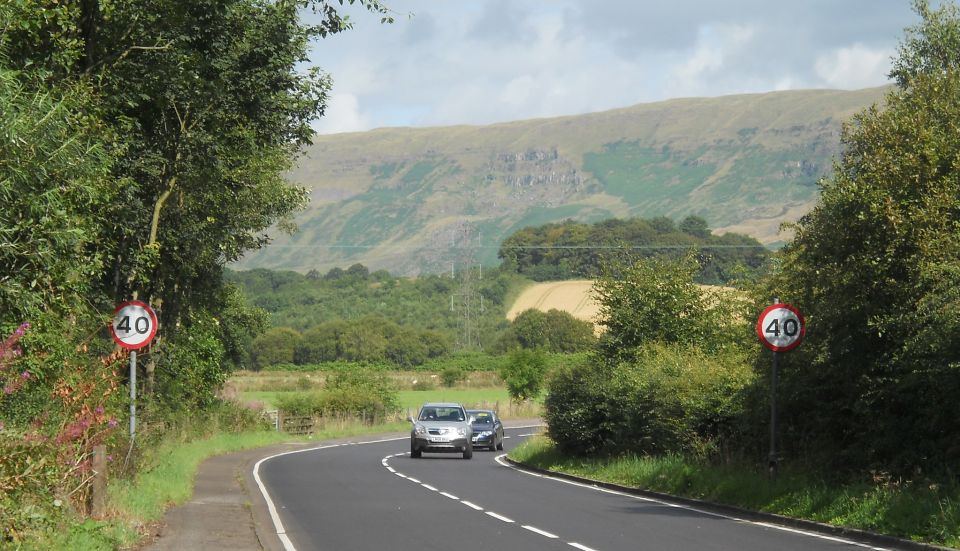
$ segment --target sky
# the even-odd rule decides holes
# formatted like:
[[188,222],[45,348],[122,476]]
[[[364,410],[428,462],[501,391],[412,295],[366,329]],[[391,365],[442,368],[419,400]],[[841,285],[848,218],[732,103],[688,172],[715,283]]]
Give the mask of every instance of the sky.
[[904,35],[904,28],[919,22],[909,0],[384,0],[396,19],[393,24],[381,24],[379,17],[353,5],[344,8],[355,28],[313,43],[309,61],[331,75],[334,84],[325,115],[314,126],[320,134],[362,131],[380,127],[472,125],[594,112],[681,97],[698,97],[812,88],[857,89],[887,84],[891,62]]

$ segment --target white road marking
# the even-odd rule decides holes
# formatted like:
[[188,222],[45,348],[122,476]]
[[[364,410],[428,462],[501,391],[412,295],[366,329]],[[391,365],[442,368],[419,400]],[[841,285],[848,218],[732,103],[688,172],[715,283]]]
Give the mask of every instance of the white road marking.
[[393,472],[398,476],[404,478],[408,478],[407,475],[404,474],[399,472]]
[[522,528],[526,529],[530,531],[552,539],[558,539],[558,536],[553,534],[528,525],[522,525]]
[[421,484],[421,481],[412,477],[407,477],[408,479],[409,480],[415,483]]
[[460,498],[454,495],[450,494],[446,492],[440,492],[440,494],[451,499],[459,501],[461,499]]
[[[263,463],[274,458],[289,455],[333,448],[339,447],[345,444],[334,444],[330,445],[325,445],[309,448],[278,453],[261,459],[256,463],[253,469],[253,476],[256,483],[267,504],[268,510],[277,535],[282,544],[285,551],[297,551],[292,542],[286,534],[284,526],[277,512],[277,508],[267,490],[260,476],[260,468]],[[360,442],[354,444],[367,444],[387,442],[400,440],[404,440],[408,437],[402,437],[398,438],[389,438],[371,441]]]
[[438,489],[430,485],[423,483],[420,485],[427,489],[432,491],[436,492],[440,491]]
[[704,510],[689,506],[660,500],[596,486],[591,484],[554,477],[528,471],[503,461],[503,458],[508,454],[502,454],[494,459],[500,464],[525,474],[544,479],[567,484],[600,492],[652,503],[664,506],[692,511],[706,515],[733,521],[807,536],[828,541],[833,541],[876,551],[892,551],[888,548],[877,547],[851,540],[788,527],[770,523],[753,521],[737,517]]
[[507,517],[505,517],[496,513],[491,511],[487,511],[486,514],[492,517],[507,523],[514,523],[515,521]]
[[478,511],[482,511],[485,510],[481,507],[469,501],[463,500],[461,500],[461,503]]
[[596,551],[596,550],[581,544],[573,542],[568,542],[568,546],[569,545],[582,551]]

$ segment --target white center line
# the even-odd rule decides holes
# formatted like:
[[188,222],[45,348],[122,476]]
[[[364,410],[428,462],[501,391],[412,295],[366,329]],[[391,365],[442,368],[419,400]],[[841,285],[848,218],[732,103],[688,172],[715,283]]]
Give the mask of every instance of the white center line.
[[591,548],[581,544],[573,542],[568,542],[568,546],[569,545],[582,551],[595,551],[595,550]]
[[514,523],[515,521],[511,519],[490,511],[487,511],[486,514],[504,522],[510,523]]
[[553,534],[528,525],[522,525],[522,528],[526,529],[533,532],[549,538],[556,539],[559,537]]
[[446,492],[440,492],[440,494],[451,499],[460,501],[459,500],[460,498],[454,495],[450,494]]
[[421,483],[421,487],[422,486],[427,489],[433,491],[439,491],[437,488],[427,484]]
[[485,510],[481,507],[469,501],[463,500],[462,499],[461,503],[478,511],[482,511]]

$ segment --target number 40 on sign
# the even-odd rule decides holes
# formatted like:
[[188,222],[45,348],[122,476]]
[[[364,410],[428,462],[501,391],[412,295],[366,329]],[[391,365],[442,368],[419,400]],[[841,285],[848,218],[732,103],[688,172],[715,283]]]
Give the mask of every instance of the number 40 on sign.
[[767,307],[758,318],[757,327],[757,333],[763,345],[775,352],[787,352],[798,347],[805,333],[805,326],[804,319],[799,310],[788,304],[778,303]]

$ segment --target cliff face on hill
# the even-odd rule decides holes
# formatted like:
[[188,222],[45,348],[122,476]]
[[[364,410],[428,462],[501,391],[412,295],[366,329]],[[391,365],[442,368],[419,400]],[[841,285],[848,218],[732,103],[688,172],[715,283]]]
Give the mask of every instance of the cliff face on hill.
[[296,219],[300,229],[294,236],[278,235],[272,245],[250,254],[233,267],[324,271],[357,263],[399,274],[437,273],[468,264],[494,264],[500,241],[522,227],[569,219],[588,222],[609,218],[701,215],[715,231],[736,231],[772,245],[785,237],[776,232],[781,222],[795,220],[810,209],[818,196],[816,180],[829,174],[838,151],[842,124],[854,113],[882,100],[885,87],[856,91],[796,91],[711,98],[681,99],[592,114],[506,123],[480,127],[394,128],[317,137],[289,179],[310,189],[311,205]]

